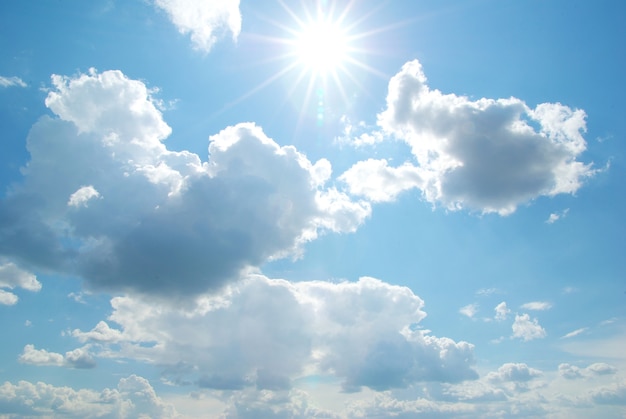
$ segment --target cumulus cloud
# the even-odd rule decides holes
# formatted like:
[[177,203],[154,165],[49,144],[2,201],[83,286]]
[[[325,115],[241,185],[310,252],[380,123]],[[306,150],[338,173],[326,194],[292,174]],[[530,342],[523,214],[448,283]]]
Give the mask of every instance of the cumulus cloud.
[[58,117],[42,117],[31,130],[26,144],[32,158],[23,170],[25,180],[13,186],[0,203],[0,255],[27,267],[82,277],[90,288],[136,292],[169,297],[190,296],[209,290],[216,290],[248,268],[258,266],[270,258],[300,254],[302,244],[317,237],[319,230],[353,232],[371,212],[370,204],[351,200],[345,193],[324,186],[332,172],[327,159],[312,163],[292,146],[281,147],[250,122],[228,127],[209,138],[209,159],[203,162],[195,153],[168,150],[162,142],[171,132],[151,96],[153,92],[140,81],[131,80],[118,71],[97,72],[91,69],[89,73],[71,77],[52,76],[53,86],[46,99],[46,104]]
[[242,19],[239,8],[239,0],[216,0],[212,1],[200,0],[154,0],[154,4],[159,8],[165,11],[172,22],[177,28],[181,34],[190,34],[191,40],[195,49],[208,52],[221,36],[228,32],[232,33],[232,39],[236,40],[241,30]]
[[[591,164],[585,164],[577,160],[586,148],[586,143],[582,135],[586,130],[585,113],[581,110],[573,110],[559,103],[543,103],[532,109],[518,98],[473,100],[454,94],[445,94],[429,87],[420,63],[416,60],[405,64],[399,73],[390,80],[386,108],[378,117],[378,124],[387,136],[393,136],[409,144],[417,164],[412,168],[405,166],[394,173],[401,181],[402,187],[385,196],[392,200],[398,192],[412,186],[421,190],[426,200],[453,210],[466,208],[486,213],[510,214],[520,205],[539,197],[576,192],[586,178],[594,174]],[[383,171],[380,164],[357,165],[362,176],[365,168],[371,169],[371,173],[363,177],[368,184],[376,176],[388,176],[394,169],[386,167]],[[377,196],[369,189],[358,185],[356,177],[348,184],[353,193],[365,196]],[[381,186],[387,183],[380,181]]]
[[0,76],[0,87],[27,87],[27,85],[21,78],[14,76],[10,77]]
[[96,367],[96,363],[89,351],[89,347],[87,346],[66,352],[65,356],[59,353],[49,352],[44,349],[37,349],[31,344],[27,344],[24,348],[18,359],[19,363],[41,366],[58,366],[81,369],[87,369]]
[[0,304],[5,305],[13,305],[17,303],[19,299],[17,295],[5,290],[6,288],[13,289],[17,287],[30,291],[38,292],[41,288],[41,284],[37,279],[35,275],[20,268],[13,263],[9,262],[8,263],[0,264]]
[[522,305],[521,308],[526,310],[541,311],[550,310],[548,309],[552,308],[552,304],[548,302],[536,301],[534,302],[529,302]]
[[511,311],[507,306],[506,302],[500,302],[494,309],[495,313],[495,320],[500,321],[506,320],[506,319],[508,315]]
[[373,202],[386,202],[394,200],[397,195],[402,191],[411,189],[417,184],[421,183],[419,169],[409,164],[405,164],[398,167],[389,167],[386,160],[381,160],[367,159],[369,160],[358,162],[340,176],[339,180],[346,183],[351,194],[362,196]]
[[121,418],[146,417],[163,419],[176,418],[180,417],[172,405],[167,404],[159,397],[146,379],[135,375],[120,379],[116,389],[105,389],[100,392],[87,389],[76,390],[69,387],[58,387],[42,382],[33,383],[26,381],[20,381],[15,384],[7,382],[0,386],[0,411],[12,417],[54,417],[90,419],[94,418]]
[[613,384],[595,389],[591,391],[589,395],[594,402],[599,404],[616,405],[626,405],[626,382],[622,381],[622,382]]
[[542,371],[529,367],[524,363],[506,363],[499,367],[497,372],[490,372],[487,376],[487,380],[494,382],[523,382],[531,380],[542,375]]
[[616,374],[617,370],[614,366],[604,363],[595,363],[583,368],[565,363],[563,363],[558,366],[559,375],[567,379],[589,378],[597,376]]
[[246,279],[230,285],[218,293],[205,296],[186,308],[156,305],[144,300],[127,296],[112,299],[113,312],[108,320],[120,326],[113,330],[103,322],[89,332],[73,331],[72,335],[84,342],[99,343],[104,347],[101,356],[133,358],[164,366],[164,377],[175,383],[193,383],[203,388],[240,390],[252,387],[275,391],[290,389],[292,378],[310,374],[327,375],[340,380],[345,391],[357,391],[364,387],[380,390],[403,388],[420,381],[453,382],[478,378],[473,368],[473,346],[465,342],[456,342],[444,337],[439,338],[415,327],[426,315],[422,310],[423,301],[407,288],[388,284],[373,278],[362,278],[357,282],[331,283],[318,281],[292,283],[252,274]]
[[515,320],[512,326],[513,334],[513,338],[519,338],[525,341],[528,341],[536,339],[543,338],[546,336],[546,331],[539,324],[537,319],[531,319],[528,314],[524,313],[524,314],[515,316]]

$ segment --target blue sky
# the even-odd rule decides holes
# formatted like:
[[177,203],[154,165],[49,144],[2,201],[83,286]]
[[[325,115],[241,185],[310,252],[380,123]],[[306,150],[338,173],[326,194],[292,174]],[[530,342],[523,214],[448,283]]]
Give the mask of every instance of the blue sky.
[[322,1],[168,0],[65,2],[48,0],[1,3],[0,118],[3,134],[0,164],[0,319],[4,336],[0,355],[0,417],[134,418],[267,417],[383,418],[387,417],[622,417],[626,412],[626,288],[623,249],[626,203],[624,137],[625,5],[616,1]]

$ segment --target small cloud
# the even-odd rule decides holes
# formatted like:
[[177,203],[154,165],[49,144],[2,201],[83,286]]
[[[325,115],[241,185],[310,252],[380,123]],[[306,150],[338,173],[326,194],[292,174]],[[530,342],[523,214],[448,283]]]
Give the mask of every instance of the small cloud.
[[488,296],[498,292],[499,291],[495,288],[483,288],[476,291],[476,295],[484,296]]
[[512,326],[513,333],[512,337],[521,339],[524,341],[528,341],[541,338],[544,338],[547,334],[544,328],[540,326],[537,319],[531,319],[528,314],[523,314],[521,315],[516,315],[515,320]]
[[614,323],[618,320],[617,317],[613,317],[613,318],[605,320],[600,322],[600,326],[604,326],[609,325]]
[[509,313],[510,313],[510,309],[507,308],[506,302],[501,302],[501,303],[497,305],[494,309],[496,313],[495,316],[495,320],[501,321],[506,319]]
[[470,318],[473,318],[478,311],[478,304],[474,303],[475,304],[469,304],[459,309],[459,313]]
[[44,349],[37,349],[31,344],[27,344],[24,348],[18,359],[19,363],[40,366],[59,366],[80,369],[87,369],[94,368],[97,364],[89,352],[89,345],[66,352],[65,356],[59,353],[49,352]]
[[4,88],[11,87],[22,87],[24,88],[28,86],[21,78],[13,76],[14,77],[8,77],[0,76],[0,87]]
[[583,328],[580,328],[568,333],[561,337],[561,339],[566,339],[574,337],[579,335],[589,329],[586,327]]
[[76,293],[72,292],[70,293],[69,293],[67,297],[72,299],[76,302],[82,304],[86,304],[84,297],[85,293],[81,292]]
[[579,291],[578,288],[569,286],[567,287],[565,287],[562,292],[565,294],[569,294],[578,292]]
[[545,222],[549,224],[552,224],[560,219],[565,217],[569,211],[569,208],[566,209],[560,212],[552,213],[550,214],[548,219]]
[[26,320],[24,324],[27,328],[28,327],[32,326],[32,322],[30,320]]
[[552,306],[552,304],[548,302],[547,302],[535,301],[537,302],[532,302],[526,303],[521,306],[521,308],[526,310],[541,311],[549,310]]
[[80,206],[87,207],[89,201],[94,198],[99,198],[100,194],[93,186],[89,185],[90,186],[83,186],[71,195],[68,201],[67,206],[79,207]]

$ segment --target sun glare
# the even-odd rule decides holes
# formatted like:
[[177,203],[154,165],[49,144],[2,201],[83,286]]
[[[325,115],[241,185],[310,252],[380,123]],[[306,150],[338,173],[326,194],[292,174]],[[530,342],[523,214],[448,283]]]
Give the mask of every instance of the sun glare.
[[295,44],[295,53],[299,62],[312,71],[323,74],[334,71],[344,63],[348,51],[346,33],[335,23],[320,20],[306,25],[298,35]]

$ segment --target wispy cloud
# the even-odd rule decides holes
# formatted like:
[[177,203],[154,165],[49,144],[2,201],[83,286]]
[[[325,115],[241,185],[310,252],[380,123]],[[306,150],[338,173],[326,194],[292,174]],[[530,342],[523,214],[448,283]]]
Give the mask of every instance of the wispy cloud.
[[579,335],[588,330],[587,326],[583,328],[580,328],[568,333],[561,337],[562,339],[566,339],[574,337]]
[[11,77],[0,76],[0,87],[27,87],[28,85],[20,78],[15,76]]
[[561,219],[565,217],[569,211],[569,208],[566,209],[560,212],[551,213],[548,218],[545,222],[549,224],[552,224]]
[[536,301],[534,302],[529,302],[522,305],[521,308],[526,310],[541,311],[550,310],[548,309],[552,308],[552,304],[548,302]]

